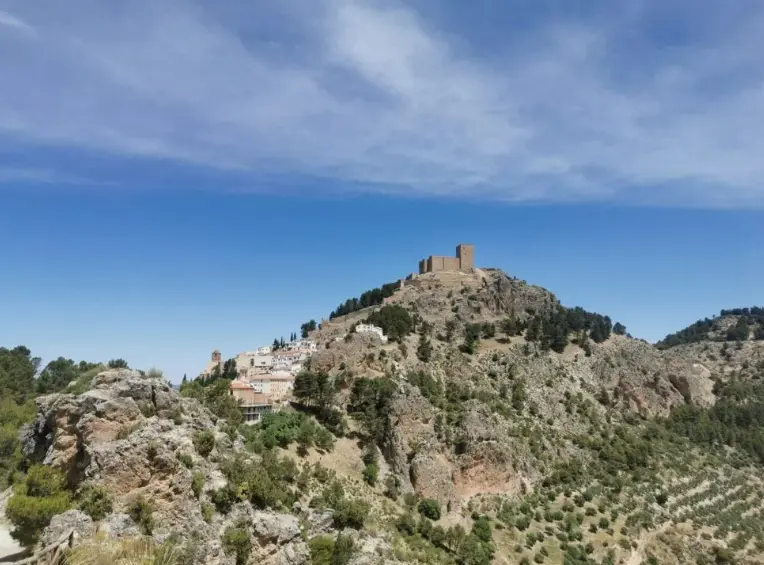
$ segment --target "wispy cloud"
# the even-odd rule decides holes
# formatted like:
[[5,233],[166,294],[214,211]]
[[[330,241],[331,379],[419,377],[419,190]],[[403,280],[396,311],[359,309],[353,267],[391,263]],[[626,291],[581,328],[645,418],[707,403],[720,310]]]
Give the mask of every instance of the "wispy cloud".
[[[511,201],[604,201],[720,207],[764,206],[764,59],[764,7],[754,1],[717,15],[698,8],[697,3],[676,2],[670,11],[657,0],[646,0],[622,13],[604,10],[584,16],[520,14],[523,2],[507,2],[499,13],[486,1],[484,21],[460,17],[462,2],[436,12],[418,12],[395,0],[318,0],[308,6],[295,0],[267,3],[172,0],[160,3],[138,0],[122,6],[86,0],[17,5],[16,18],[0,11],[0,23],[12,28],[34,21],[40,42],[0,32],[0,65],[13,79],[0,90],[0,144],[45,144],[134,157],[170,159],[243,175],[292,174],[330,179],[337,189],[440,196],[464,196]],[[507,26],[500,40],[484,37],[480,26]]]
[[34,34],[34,28],[25,22],[7,12],[0,10],[0,26],[4,26],[13,30],[29,34]]

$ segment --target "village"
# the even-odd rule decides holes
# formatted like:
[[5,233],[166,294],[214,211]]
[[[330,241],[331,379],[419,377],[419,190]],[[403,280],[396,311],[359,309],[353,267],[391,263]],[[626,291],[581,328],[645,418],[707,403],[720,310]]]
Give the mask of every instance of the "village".
[[[221,352],[217,349],[212,352],[211,358],[204,370],[199,374],[198,379],[205,381],[218,378],[224,373],[230,379],[232,373],[236,373],[229,386],[229,393],[239,404],[246,424],[260,423],[264,414],[278,411],[291,401],[296,376],[303,370],[311,356],[318,350],[318,344],[309,338],[311,331],[323,326],[312,321],[303,326],[301,337],[294,333],[288,342],[276,340],[269,346],[260,346],[253,350],[241,353],[224,362]],[[399,290],[426,274],[448,271],[456,273],[474,271],[474,246],[470,244],[459,244],[453,257],[432,255],[418,262],[418,273],[413,273],[398,282]],[[388,339],[381,327],[367,323],[357,323],[352,326],[353,333],[374,335],[386,344]],[[395,300],[395,296],[384,298],[383,304]],[[344,337],[336,337],[337,342]]]
[[[285,343],[274,341],[274,345],[257,347],[255,350],[239,353],[231,360],[235,365],[236,376],[229,385],[229,393],[239,403],[246,424],[258,424],[265,413],[276,412],[288,405],[292,397],[295,379],[318,348],[317,344],[307,337],[295,338]],[[222,375],[225,363],[221,351],[216,349],[212,353],[211,358],[204,370],[197,377],[204,382]],[[388,341],[381,328],[370,324],[357,324],[354,328],[355,332],[360,334],[367,333],[376,335],[384,344]]]

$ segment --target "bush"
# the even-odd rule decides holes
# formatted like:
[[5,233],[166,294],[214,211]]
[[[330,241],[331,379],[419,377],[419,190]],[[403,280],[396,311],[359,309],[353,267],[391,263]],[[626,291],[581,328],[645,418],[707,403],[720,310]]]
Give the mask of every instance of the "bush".
[[417,531],[417,526],[416,521],[414,517],[411,513],[407,512],[399,517],[396,523],[396,528],[402,533],[409,536],[414,535]]
[[154,524],[153,513],[154,509],[153,505],[142,496],[138,496],[130,501],[127,508],[127,513],[139,527],[144,535],[152,535]]
[[113,509],[113,505],[108,491],[103,486],[87,485],[81,489],[78,497],[79,499],[78,505],[80,509],[91,517],[95,521],[103,520]]
[[403,306],[396,304],[392,304],[383,306],[377,311],[369,315],[366,322],[380,327],[388,338],[392,341],[399,341],[413,331],[414,325],[411,316]]
[[6,516],[14,526],[13,537],[25,546],[33,546],[37,541],[44,528],[48,525],[52,517],[69,509],[71,504],[71,495],[65,488],[66,482],[66,477],[60,470],[40,465],[35,465],[30,468],[23,481],[14,487],[14,493],[8,502],[6,509]]
[[331,565],[347,565],[350,561],[353,555],[355,548],[353,540],[350,536],[341,534],[336,539],[332,556]]
[[202,503],[201,510],[202,516],[205,522],[210,523],[212,519],[214,512],[215,507],[208,503]]
[[389,474],[385,480],[385,490],[384,495],[393,500],[397,499],[400,493],[399,491],[400,485],[399,479],[393,474]]
[[358,530],[362,529],[364,525],[370,509],[369,504],[361,500],[351,500],[343,499],[336,505],[333,520],[334,526],[341,529],[346,528],[352,528]]
[[193,460],[191,455],[186,453],[178,453],[177,458],[186,468],[191,469],[193,466]]
[[376,485],[378,477],[379,469],[376,463],[370,463],[365,466],[363,473],[363,478],[366,483],[372,486]]
[[215,447],[215,434],[210,430],[206,430],[195,433],[192,439],[197,452],[203,457],[207,457]]
[[191,489],[197,499],[199,499],[201,495],[204,484],[204,474],[201,472],[195,472],[192,477]]
[[225,531],[222,538],[223,547],[226,553],[235,555],[235,559],[236,565],[246,565],[251,549],[251,540],[249,532],[244,523],[236,527],[229,526]]
[[515,527],[520,531],[525,531],[530,525],[530,518],[526,516],[520,516],[515,519]]
[[310,551],[311,561],[311,565],[331,565],[335,546],[334,540],[328,536],[317,536],[308,541],[308,546]]
[[440,519],[441,515],[441,508],[439,502],[433,499],[424,499],[419,502],[418,509],[419,513],[425,517],[431,520],[436,521]]

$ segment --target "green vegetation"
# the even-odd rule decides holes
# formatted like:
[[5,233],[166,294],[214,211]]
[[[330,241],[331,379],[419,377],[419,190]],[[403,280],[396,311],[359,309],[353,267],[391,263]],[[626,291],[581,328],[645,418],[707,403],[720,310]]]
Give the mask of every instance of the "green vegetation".
[[203,473],[199,472],[194,472],[192,476],[192,481],[191,488],[194,495],[198,500],[201,495],[204,485],[205,479]]
[[95,521],[103,520],[106,516],[112,512],[113,508],[112,500],[105,487],[93,485],[86,485],[80,489],[77,498],[77,502],[79,509],[86,513]]
[[420,514],[425,517],[431,520],[436,521],[440,519],[441,513],[441,508],[439,502],[436,500],[427,498],[420,501],[417,508]]
[[[667,335],[664,339],[656,344],[659,349],[666,349],[682,344],[695,343],[707,340],[722,341],[740,341],[747,340],[752,333],[754,340],[764,340],[764,308],[758,307],[725,310],[721,310],[719,317],[711,319],[707,318],[697,321],[686,328],[675,333]],[[728,316],[734,316],[738,317],[737,323],[725,332],[721,332],[720,319]],[[715,332],[717,336],[712,336],[710,332]]]
[[393,295],[399,284],[398,282],[384,284],[380,287],[365,292],[361,294],[360,298],[352,298],[347,300],[336,308],[330,315],[330,319],[349,314],[367,307],[378,305],[383,303],[384,299]]
[[[180,395],[195,399],[218,417],[232,425],[237,426],[242,423],[243,417],[235,399],[230,395],[229,390],[231,379],[223,376],[224,373],[217,373],[205,381],[199,380],[188,381],[180,385]],[[235,362],[234,364],[234,377],[235,375]]]
[[212,451],[215,446],[215,433],[211,430],[204,430],[195,433],[192,439],[195,449],[201,456],[206,458]]
[[279,412],[265,414],[261,422],[255,426],[243,426],[241,432],[252,450],[259,453],[266,449],[277,447],[285,448],[297,441],[303,451],[314,446],[325,451],[332,451],[334,444],[334,437],[327,429],[314,421],[306,414],[292,410],[283,410]]
[[0,398],[0,491],[4,489],[12,480],[14,474],[22,461],[21,447],[17,437],[21,425],[33,419],[35,414],[35,406],[33,400],[28,400],[19,405],[10,398]]
[[248,529],[246,523],[241,523],[235,527],[229,526],[225,531],[222,538],[223,547],[227,554],[234,554],[236,565],[244,565],[247,563],[252,546],[251,537]]
[[415,326],[413,318],[403,306],[396,304],[390,304],[382,307],[377,311],[372,313],[367,317],[366,322],[380,327],[390,340],[399,342],[413,331]]
[[308,544],[311,556],[311,565],[347,565],[352,557],[355,549],[353,541],[350,536],[340,534],[336,540],[328,536],[317,536],[310,540]]
[[40,359],[32,356],[30,350],[22,345],[10,350],[4,347],[0,348],[0,398],[13,400],[16,404],[22,404],[33,397],[36,389],[35,377],[40,363]]
[[714,390],[718,397],[714,407],[704,408],[689,404],[675,408],[665,423],[669,429],[698,443],[709,446],[724,444],[736,447],[748,453],[764,464],[764,404],[764,382],[759,380],[746,382],[733,380],[725,384],[718,383]]
[[35,465],[30,468],[22,481],[14,486],[13,493],[6,507],[6,515],[14,527],[12,534],[21,544],[28,547],[33,546],[44,529],[49,523],[52,517],[69,509],[71,505],[71,495],[66,486],[66,476],[60,471],[51,467]]
[[127,509],[127,513],[138,526],[144,535],[151,535],[153,531],[155,524],[153,516],[154,508],[153,504],[140,495],[133,498],[129,503]]
[[580,307],[568,308],[558,306],[544,313],[536,313],[528,320],[525,336],[528,341],[538,342],[544,350],[552,350],[561,354],[567,345],[570,334],[575,334],[575,341],[583,348],[588,338],[597,343],[601,343],[609,338],[613,328],[611,319],[607,316],[589,312]]
[[233,504],[242,500],[248,500],[257,508],[264,509],[268,508],[289,510],[298,497],[293,487],[299,471],[293,460],[287,457],[280,457],[274,452],[269,450],[262,453],[262,461],[258,463],[246,460],[243,456],[238,456],[222,463],[222,470],[229,484],[213,492],[211,498],[219,512],[227,513]]
[[368,443],[381,445],[387,433],[390,423],[389,418],[395,387],[393,381],[386,379],[375,379],[361,378],[354,381],[348,411],[360,423]]
[[73,360],[61,357],[49,363],[41,373],[37,381],[37,390],[41,394],[63,391],[72,383],[76,382],[83,374],[88,372],[95,368],[102,367],[97,363],[91,363],[83,361],[76,365]]
[[302,324],[300,329],[302,338],[307,338],[310,332],[317,330],[317,324],[315,320],[311,319],[311,320]]
[[429,338],[424,333],[420,335],[417,351],[417,358],[421,361],[426,363],[430,361],[432,354],[433,349],[432,344]]

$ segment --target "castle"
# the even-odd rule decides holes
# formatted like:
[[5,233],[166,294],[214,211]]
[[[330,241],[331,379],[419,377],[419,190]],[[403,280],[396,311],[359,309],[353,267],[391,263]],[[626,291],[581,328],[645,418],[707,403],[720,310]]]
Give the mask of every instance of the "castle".
[[419,262],[419,274],[447,271],[471,271],[474,267],[474,246],[471,244],[459,244],[456,248],[456,257],[436,256],[431,256]]

